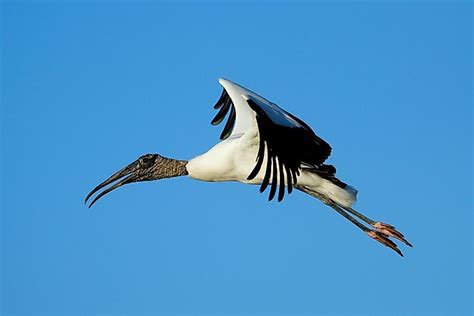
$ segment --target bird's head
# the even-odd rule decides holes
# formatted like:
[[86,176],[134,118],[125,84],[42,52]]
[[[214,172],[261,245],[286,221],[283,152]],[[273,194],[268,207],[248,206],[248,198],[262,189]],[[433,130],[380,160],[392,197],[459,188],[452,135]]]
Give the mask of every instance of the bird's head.
[[158,154],[144,154],[136,160],[114,174],[94,188],[87,196],[85,200],[86,203],[92,195],[113,182],[116,182],[98,194],[94,199],[89,206],[89,208],[99,199],[106,194],[119,187],[125,184],[136,182],[158,180],[160,179],[174,177],[187,174],[185,166],[186,165],[186,161],[177,160],[164,157]]

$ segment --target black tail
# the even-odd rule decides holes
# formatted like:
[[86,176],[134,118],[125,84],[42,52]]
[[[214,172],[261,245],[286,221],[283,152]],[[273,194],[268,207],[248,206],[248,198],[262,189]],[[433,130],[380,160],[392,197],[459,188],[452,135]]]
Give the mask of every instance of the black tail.
[[336,172],[336,168],[332,165],[331,165],[321,164],[323,165],[308,167],[303,167],[304,170],[307,171],[314,173],[327,180],[331,182],[337,186],[343,189],[345,189],[348,185],[340,180],[335,176]]

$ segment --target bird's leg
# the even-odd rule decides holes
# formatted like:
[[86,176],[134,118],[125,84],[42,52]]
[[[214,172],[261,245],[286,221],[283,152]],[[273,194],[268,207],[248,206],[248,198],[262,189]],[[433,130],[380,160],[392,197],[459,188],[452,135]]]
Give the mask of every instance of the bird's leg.
[[[396,244],[387,237],[391,236],[386,234],[383,231],[375,230],[369,228],[364,225],[351,216],[345,211],[335,202],[327,197],[318,193],[307,189],[303,187],[297,187],[302,191],[311,195],[317,198],[340,214],[351,222],[363,231],[370,237],[397,252],[400,256],[404,257],[402,253],[398,248]],[[361,215],[363,214],[357,213]]]
[[403,257],[402,252],[398,248],[396,244],[388,238],[391,235],[387,235],[384,231],[373,230],[365,226],[359,222],[347,213],[333,201],[327,198],[327,202],[323,200],[323,202],[335,210],[358,227],[363,231],[370,237],[390,248],[396,252]]
[[396,230],[395,227],[386,223],[381,222],[377,222],[369,218],[355,210],[350,207],[346,207],[341,205],[341,207],[347,211],[348,212],[362,220],[370,225],[377,231],[384,234],[385,235],[395,238],[401,241],[407,245],[411,247],[413,247],[411,243],[410,243],[405,239],[403,234]]

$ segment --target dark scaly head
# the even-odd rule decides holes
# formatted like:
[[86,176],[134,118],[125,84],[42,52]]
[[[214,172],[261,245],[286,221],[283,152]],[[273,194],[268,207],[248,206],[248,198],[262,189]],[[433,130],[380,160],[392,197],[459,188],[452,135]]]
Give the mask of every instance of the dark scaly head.
[[186,167],[187,161],[178,160],[164,157],[158,154],[145,154],[124,168],[120,170],[98,185],[89,193],[85,199],[85,204],[92,195],[110,184],[115,183],[98,194],[89,205],[89,208],[99,199],[106,194],[123,185],[135,182],[159,180],[159,179],[168,178],[186,175],[187,173]]

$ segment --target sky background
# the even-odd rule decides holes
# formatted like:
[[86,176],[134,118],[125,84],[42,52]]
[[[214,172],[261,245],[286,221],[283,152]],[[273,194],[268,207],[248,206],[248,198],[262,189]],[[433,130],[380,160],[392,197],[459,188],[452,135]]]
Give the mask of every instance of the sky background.
[[[191,4],[114,1],[36,2],[1,2],[2,83],[1,88],[1,282],[3,315],[122,315],[467,315],[473,312],[472,126],[473,122],[472,4],[468,2],[348,2],[304,4],[277,3]],[[216,144],[222,127],[214,128],[209,123],[215,114],[212,107],[222,91],[216,79],[224,76],[262,95],[303,119],[334,148],[329,161],[337,166],[339,178],[359,188],[358,210],[373,218],[396,225],[416,247],[402,247],[404,259],[369,238],[335,212],[314,199],[297,191],[279,204],[258,193],[258,187],[232,183],[206,183],[184,178],[128,185],[102,198],[90,211],[83,204],[84,197],[95,185],[146,152],[188,160]]]

